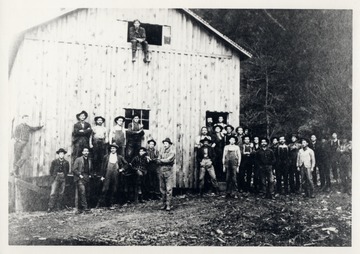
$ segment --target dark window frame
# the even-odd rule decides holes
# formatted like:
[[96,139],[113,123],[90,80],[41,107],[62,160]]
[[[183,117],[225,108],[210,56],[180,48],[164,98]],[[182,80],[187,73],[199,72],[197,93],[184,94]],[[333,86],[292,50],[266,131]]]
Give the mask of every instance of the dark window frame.
[[149,130],[150,128],[150,109],[146,109],[128,108],[124,108],[125,112],[125,129],[128,129],[128,125],[132,122],[132,119],[135,114],[139,115],[139,122],[143,124],[144,128],[144,130]]
[[[149,45],[162,46],[166,43],[163,42],[163,25],[152,24],[146,23],[141,23],[140,26],[144,28],[146,32],[146,41],[147,41]],[[130,42],[130,32],[129,34],[130,29],[133,25],[133,21],[127,21],[128,25],[127,32],[128,30],[127,38],[127,42]]]

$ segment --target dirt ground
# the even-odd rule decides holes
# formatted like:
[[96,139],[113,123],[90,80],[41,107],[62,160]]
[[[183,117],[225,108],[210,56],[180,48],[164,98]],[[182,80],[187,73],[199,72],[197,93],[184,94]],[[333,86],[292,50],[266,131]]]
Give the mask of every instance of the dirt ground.
[[49,214],[45,212],[15,213],[9,214],[9,245],[125,245],[129,246],[138,245],[167,246],[351,246],[351,196],[336,191],[329,193],[316,193],[316,199],[307,199],[299,195],[278,195],[275,200],[264,199],[254,194],[241,195],[238,199],[226,199],[222,196],[205,195],[202,199],[197,195],[189,194],[176,196],[173,200],[173,211],[169,213],[159,210],[161,201],[148,201],[143,204],[128,204],[116,210],[100,209],[92,209],[91,213],[78,215],[73,211],[62,211]]

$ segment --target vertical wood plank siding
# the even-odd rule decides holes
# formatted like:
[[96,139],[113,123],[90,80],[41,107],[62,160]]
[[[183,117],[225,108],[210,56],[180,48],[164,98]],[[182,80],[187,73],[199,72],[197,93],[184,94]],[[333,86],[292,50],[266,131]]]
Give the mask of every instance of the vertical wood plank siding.
[[[205,121],[206,110],[228,112],[231,124],[238,126],[240,98],[239,92],[240,72],[240,60],[238,55],[184,14],[174,9],[82,9],[35,28],[27,33],[17,55],[10,78],[12,97],[16,102],[10,114],[17,119],[23,114],[29,114],[33,126],[43,121],[46,128],[33,134],[30,146],[32,153],[29,175],[39,176],[48,174],[50,161],[55,158],[55,151],[62,146],[68,151],[68,160],[71,153],[71,135],[76,113],[85,110],[89,113],[88,121],[94,126],[93,118],[98,115],[105,117],[107,130],[112,127],[114,117],[125,113],[124,108],[150,109],[150,130],[145,132],[144,145],[149,138],[157,140],[160,149],[163,138],[168,137],[175,142],[176,150],[176,187],[193,188],[197,186],[197,177],[194,171],[194,145],[195,139]],[[126,43],[127,35],[127,21],[131,21],[137,17],[144,23],[167,25],[171,27],[171,45],[151,46],[152,60],[150,64],[142,63],[143,53],[138,50],[136,63],[132,63],[130,43]],[[11,163],[13,157],[12,149],[9,155]]]

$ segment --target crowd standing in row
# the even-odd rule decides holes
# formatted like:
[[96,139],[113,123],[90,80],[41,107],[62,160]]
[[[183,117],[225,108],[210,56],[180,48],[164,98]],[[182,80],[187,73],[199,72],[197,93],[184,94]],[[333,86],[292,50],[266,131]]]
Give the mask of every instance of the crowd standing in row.
[[[207,118],[206,126],[202,127],[199,135],[195,141],[196,166],[198,173],[200,196],[204,194],[205,178],[207,172],[215,193],[219,194],[219,186],[218,181],[226,181],[226,198],[237,198],[237,193],[248,192],[256,193],[270,199],[274,199],[274,192],[287,195],[291,193],[299,194],[304,191],[306,197],[314,197],[314,187],[318,187],[318,176],[319,176],[321,191],[327,192],[331,190],[331,171],[333,181],[341,185],[343,191],[351,194],[351,141],[345,140],[340,141],[334,132],[330,141],[323,139],[319,143],[315,135],[311,135],[311,141],[293,134],[288,144],[285,136],[273,137],[270,144],[267,138],[263,138],[255,135],[251,137],[248,130],[241,127],[236,127],[224,123],[224,119],[220,116],[215,125],[212,118]],[[90,179],[94,177],[99,177],[103,184],[97,208],[109,204],[111,209],[117,207],[119,188],[121,188],[125,199],[129,200],[132,193],[135,204],[146,199],[159,199],[161,194],[163,205],[161,209],[170,211],[173,185],[173,167],[175,159],[175,151],[169,138],[162,140],[163,148],[159,151],[156,147],[156,141],[152,139],[147,141],[148,147],[141,147],[144,131],[138,115],[134,115],[126,130],[124,125],[125,119],[122,115],[114,119],[115,124],[109,134],[104,126],[105,119],[100,116],[94,118],[96,126],[92,127],[85,119],[89,116],[85,110],[76,115],[78,122],[74,125],[73,134],[72,172],[74,177],[78,199],[75,205],[78,212],[89,211],[88,207]],[[54,211],[56,204],[61,206],[65,188],[65,180],[70,168],[69,162],[63,158],[67,152],[62,148],[57,151],[58,157],[51,163],[50,172],[54,179],[51,190],[48,212]],[[30,133],[43,127],[30,127],[27,123],[28,116],[23,116],[23,122],[15,129],[15,175],[23,160],[22,149],[29,139]]]

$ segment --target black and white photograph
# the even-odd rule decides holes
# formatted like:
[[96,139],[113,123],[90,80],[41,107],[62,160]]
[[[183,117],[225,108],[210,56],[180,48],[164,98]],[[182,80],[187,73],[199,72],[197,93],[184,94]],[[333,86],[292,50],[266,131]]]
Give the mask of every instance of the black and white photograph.
[[3,167],[5,199],[3,203],[7,224],[6,235],[8,247],[51,246],[118,246],[135,246],[270,247],[337,247],[347,247],[346,252],[354,251],[355,242],[353,209],[357,201],[352,167],[353,147],[353,99],[354,21],[356,12],[351,5],[311,7],[252,7],[239,5],[233,6],[143,7],[91,7],[87,8],[14,6],[11,20],[18,20],[7,29],[5,94],[1,93],[1,100],[7,101],[8,107],[2,113],[8,127],[2,130],[2,140],[7,152],[1,155],[7,163]]

